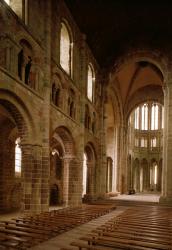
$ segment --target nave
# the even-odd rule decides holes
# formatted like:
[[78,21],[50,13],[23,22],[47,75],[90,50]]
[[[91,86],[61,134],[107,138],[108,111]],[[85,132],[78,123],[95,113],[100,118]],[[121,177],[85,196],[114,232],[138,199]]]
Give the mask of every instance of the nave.
[[118,250],[122,249],[139,250],[168,250],[172,249],[172,207],[159,206],[157,202],[153,205],[153,201],[149,206],[146,202],[133,201],[127,204],[122,200],[119,199],[115,201],[106,201],[102,203],[90,205],[82,205],[82,207],[77,207],[65,208],[44,213],[38,215],[21,217],[14,220],[0,222],[0,249],[7,250],[15,249],[50,250],[80,250],[84,249],[95,250]]

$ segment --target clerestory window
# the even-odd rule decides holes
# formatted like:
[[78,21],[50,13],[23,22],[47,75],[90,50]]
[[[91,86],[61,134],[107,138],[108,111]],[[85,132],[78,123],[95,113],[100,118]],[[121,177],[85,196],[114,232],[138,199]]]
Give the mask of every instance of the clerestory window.
[[145,104],[141,107],[141,130],[148,130],[148,106],[149,105]]
[[89,64],[88,66],[87,81],[87,95],[88,99],[92,102],[94,101],[94,86],[95,76],[93,67]]
[[151,130],[157,130],[158,129],[158,125],[159,113],[159,109],[158,105],[154,103],[153,105],[152,103],[151,112]]
[[135,129],[139,129],[139,108],[138,106],[135,110],[134,115],[134,123],[135,121],[134,126]]
[[17,16],[23,20],[26,25],[28,24],[28,0],[4,0],[16,14]]
[[60,64],[63,69],[71,76],[72,72],[72,49],[73,51],[71,37],[69,33],[68,29],[65,23],[63,21],[61,24],[60,42]]

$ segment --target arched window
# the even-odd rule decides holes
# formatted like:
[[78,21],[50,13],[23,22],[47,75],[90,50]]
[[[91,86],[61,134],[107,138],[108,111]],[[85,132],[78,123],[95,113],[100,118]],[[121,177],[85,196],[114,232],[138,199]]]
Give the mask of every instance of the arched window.
[[15,175],[17,176],[21,176],[21,158],[22,154],[21,153],[20,142],[20,138],[17,138],[15,142]]
[[161,126],[163,130],[164,127],[164,107],[162,107],[162,123]]
[[94,80],[95,80],[94,76],[94,72],[93,68],[89,63],[88,67],[87,80],[87,96],[88,98],[91,102],[95,99],[93,98],[94,92]]
[[159,108],[157,104],[152,104],[151,113],[151,130],[157,130],[158,128],[158,121],[159,117],[158,112],[159,114]]
[[139,129],[139,108],[138,106],[135,110],[134,117],[134,127],[135,129]]
[[55,167],[54,172],[55,170],[55,175],[57,179],[61,179],[62,177],[62,165],[63,167],[62,162],[62,155],[59,151],[58,149],[54,148],[51,153],[52,153],[53,158]]
[[61,25],[60,43],[60,64],[65,71],[70,75],[71,75],[72,69],[72,44],[70,38],[69,32],[66,25],[62,22]]
[[158,138],[155,137],[151,138],[151,148],[157,147],[157,139]]
[[5,0],[5,2],[9,5],[10,4],[10,0]]
[[86,188],[87,190],[86,184],[87,186],[87,157],[85,153],[84,152],[83,159],[83,185],[82,198],[86,193]]
[[140,144],[141,147],[147,147],[147,138],[143,137],[141,137]]
[[25,24],[28,24],[28,0],[5,0],[5,1],[17,15],[19,17],[23,20]]
[[157,171],[158,167],[156,163],[154,167],[154,184],[157,184]]
[[56,91],[55,98],[55,105],[59,107],[60,101],[60,90],[59,87]]
[[158,175],[158,166],[156,161],[151,163],[153,164],[152,165],[150,169],[150,182],[151,188],[152,190],[156,190],[155,184],[156,185],[157,185],[158,177],[157,179]]
[[147,104],[144,104],[141,109],[141,130],[148,130],[148,108]]

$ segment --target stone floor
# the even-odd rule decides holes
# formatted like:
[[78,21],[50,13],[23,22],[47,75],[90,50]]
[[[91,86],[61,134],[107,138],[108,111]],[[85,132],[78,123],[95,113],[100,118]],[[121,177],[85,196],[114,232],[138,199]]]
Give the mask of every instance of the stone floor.
[[109,199],[113,200],[117,200],[132,201],[136,201],[151,202],[159,202],[160,194],[158,193],[159,194],[145,193],[141,194],[137,193],[139,194],[128,195],[122,194],[124,195],[119,195],[115,197],[112,197]]

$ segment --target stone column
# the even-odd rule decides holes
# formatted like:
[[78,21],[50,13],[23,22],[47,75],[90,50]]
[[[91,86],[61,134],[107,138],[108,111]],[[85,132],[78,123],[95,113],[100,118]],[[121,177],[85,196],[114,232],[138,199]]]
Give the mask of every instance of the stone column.
[[28,144],[24,145],[21,145],[22,153],[22,184],[23,194],[22,205],[22,209],[26,214],[31,213],[31,207],[32,189],[32,173],[33,161],[32,150],[32,146]]
[[131,160],[131,189],[134,189],[134,160],[132,155]]
[[120,146],[119,155],[119,173],[118,177],[119,176],[120,183],[119,184],[119,190],[122,194],[127,192],[128,187],[127,182],[129,177],[128,177],[127,164],[127,137],[126,128],[125,124],[122,124],[120,128],[119,139]]
[[41,182],[42,162],[42,147],[38,145],[34,145],[26,144],[25,145],[21,145],[22,153],[22,185],[23,193],[22,206],[22,210],[27,214],[37,213],[41,211]]
[[35,213],[41,212],[41,182],[42,164],[42,147],[38,145],[36,145],[32,146],[33,163],[32,168],[32,195],[31,200],[32,198],[31,205],[31,211],[33,211]]
[[82,165],[83,161],[80,161],[79,158],[73,157],[72,159],[71,157],[69,168],[69,194],[68,198],[69,202],[69,205],[73,205],[76,206],[81,204],[82,200]]
[[68,206],[69,204],[69,166],[71,158],[67,157],[66,157],[64,158],[63,159],[63,199],[62,197],[63,201],[63,205]]
[[132,156],[128,155],[127,164],[127,177],[128,175],[127,180],[127,190],[131,190],[132,188],[132,168],[131,161],[132,163],[131,157]]
[[45,48],[44,53],[44,62],[42,66],[44,72],[44,76],[42,80],[42,85],[43,87],[42,92],[44,100],[42,104],[42,111],[40,124],[42,135],[42,173],[41,194],[41,210],[43,211],[47,211],[49,207],[49,197],[50,169],[50,150],[49,148],[50,144],[49,140],[50,140],[50,108],[51,74],[51,1],[45,1],[44,23],[45,24],[44,47]]
[[164,89],[164,126],[163,145],[163,158],[162,177],[162,193],[160,199],[160,203],[164,203],[167,204],[172,205],[172,78],[170,79],[166,85]]

